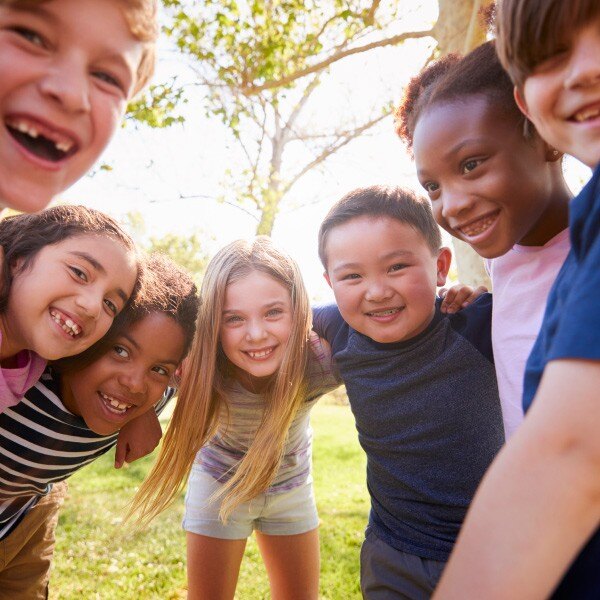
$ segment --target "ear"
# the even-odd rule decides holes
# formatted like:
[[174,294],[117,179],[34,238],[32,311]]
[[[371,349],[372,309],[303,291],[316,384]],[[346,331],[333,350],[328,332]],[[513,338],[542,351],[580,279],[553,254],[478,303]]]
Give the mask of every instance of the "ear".
[[514,98],[517,105],[521,112],[529,119],[530,119],[529,111],[528,111],[526,103],[521,91],[515,85],[513,92]]
[[446,247],[442,247],[439,251],[437,259],[437,286],[442,286],[445,284],[449,269],[451,264],[452,254],[450,249]]
[[326,281],[330,288],[332,288],[332,286],[329,275],[328,275],[327,271],[324,271],[323,275]]

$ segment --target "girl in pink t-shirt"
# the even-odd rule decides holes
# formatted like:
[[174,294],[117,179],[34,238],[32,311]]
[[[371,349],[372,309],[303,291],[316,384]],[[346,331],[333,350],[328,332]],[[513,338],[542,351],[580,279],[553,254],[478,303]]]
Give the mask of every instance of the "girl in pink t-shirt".
[[571,194],[562,176],[561,153],[544,142],[520,111],[513,97],[513,84],[497,59],[493,42],[487,42],[462,58],[454,55],[443,58],[424,69],[408,86],[405,98],[397,111],[397,131],[412,149],[420,182],[429,195],[437,222],[453,236],[464,241],[489,262],[494,294],[492,339],[506,434],[507,439],[523,419],[521,400],[525,363],[539,331],[549,290],[569,249],[568,207]]
[[138,278],[138,261],[133,241],[112,218],[100,212],[80,206],[56,206],[35,214],[8,217],[0,222],[0,244],[3,256],[1,271],[0,312],[0,412],[20,401],[25,393],[39,378],[47,361],[78,354],[100,339],[108,330],[117,314],[124,308],[133,292]]

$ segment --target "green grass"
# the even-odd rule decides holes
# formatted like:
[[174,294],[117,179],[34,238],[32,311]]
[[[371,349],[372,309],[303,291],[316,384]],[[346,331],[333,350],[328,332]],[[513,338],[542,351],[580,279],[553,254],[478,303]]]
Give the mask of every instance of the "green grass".
[[[180,525],[183,511],[183,496],[143,532],[135,535],[125,531],[120,523],[123,508],[149,469],[153,457],[146,458],[118,472],[112,468],[113,455],[109,453],[69,479],[70,493],[60,517],[50,591],[50,600],[90,599],[117,600],[145,598],[166,600],[186,597],[185,572],[185,537]],[[365,484],[365,459],[357,441],[353,418],[348,407],[335,404],[323,399],[313,411],[312,425],[315,432],[313,456],[315,488],[320,517],[321,561],[321,598],[347,600],[360,598],[359,582],[359,552],[368,513],[368,496]],[[250,600],[269,598],[268,580],[253,536],[247,545],[235,598]]]

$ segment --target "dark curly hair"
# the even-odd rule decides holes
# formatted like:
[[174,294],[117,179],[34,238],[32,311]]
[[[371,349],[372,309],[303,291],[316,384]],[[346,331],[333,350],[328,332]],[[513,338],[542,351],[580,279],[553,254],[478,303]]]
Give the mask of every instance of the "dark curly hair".
[[142,263],[143,267],[139,290],[133,301],[115,319],[107,334],[87,350],[78,355],[54,361],[53,366],[60,372],[70,372],[87,367],[109,351],[117,339],[127,328],[154,313],[162,313],[172,318],[184,331],[184,358],[188,352],[196,330],[196,320],[200,302],[196,286],[190,274],[167,257],[159,253],[154,253],[143,258]]
[[488,41],[463,57],[456,54],[447,55],[424,68],[416,77],[412,78],[405,91],[404,97],[395,112],[395,131],[405,143],[408,149],[412,150],[413,134],[419,117],[427,108],[437,103],[450,102],[473,96],[486,96],[507,118],[516,122],[521,122],[528,136],[528,121],[521,113],[514,99],[513,92],[514,86],[509,76],[503,68],[496,54],[494,41]]
[[[59,243],[68,238],[85,235],[95,235],[112,238],[121,243],[128,250],[138,255],[133,240],[112,217],[97,210],[77,205],[58,205],[33,214],[22,214],[6,217],[0,221],[0,246],[3,252],[0,292],[0,315],[6,311],[12,284],[15,276],[29,268],[40,250],[47,246]],[[133,299],[140,282],[137,282],[132,295]],[[18,269],[14,268],[18,261],[22,261]],[[138,264],[138,281],[140,268]]]

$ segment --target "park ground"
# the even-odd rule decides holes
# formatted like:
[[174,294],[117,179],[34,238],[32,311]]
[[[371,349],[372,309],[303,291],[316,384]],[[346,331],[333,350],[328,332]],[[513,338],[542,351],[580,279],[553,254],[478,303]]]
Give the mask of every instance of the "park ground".
[[[153,455],[117,472],[113,467],[113,451],[69,479],[69,495],[60,517],[54,563],[51,579],[50,600],[92,599],[109,600],[172,600],[186,597],[185,562],[185,537],[180,525],[183,511],[183,495],[142,533],[132,533],[122,522],[125,506],[152,465]],[[359,599],[359,552],[368,515],[368,496],[365,483],[365,458],[358,444],[353,417],[348,406],[340,404],[333,396],[325,396],[313,410],[312,423],[314,431],[313,465],[315,488],[320,517],[321,565],[320,598],[339,600]],[[236,597],[241,600],[269,599],[268,580],[253,536],[248,543],[240,574]]]

